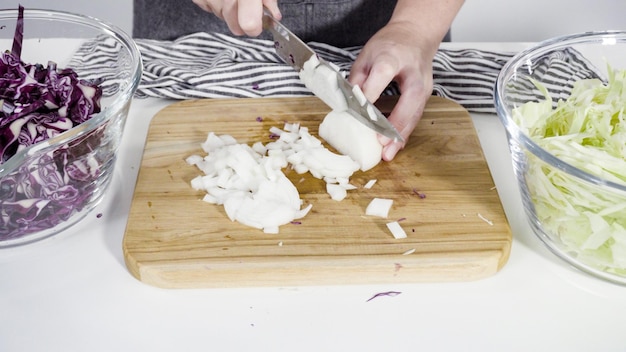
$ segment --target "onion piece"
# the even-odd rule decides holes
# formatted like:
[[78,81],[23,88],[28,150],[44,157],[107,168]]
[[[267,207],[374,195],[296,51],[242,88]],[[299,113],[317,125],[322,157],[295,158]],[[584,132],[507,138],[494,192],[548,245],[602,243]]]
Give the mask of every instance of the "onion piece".
[[[211,131],[202,146],[209,153],[200,160],[198,156],[189,156],[186,161],[202,170],[205,175],[195,177],[191,182],[192,188],[208,192],[203,199],[207,202],[224,206],[224,210],[231,221],[236,221],[245,225],[261,229],[267,233],[278,233],[278,227],[306,215],[311,208],[311,204],[301,210],[302,202],[298,190],[282,171],[287,165],[287,157],[281,149],[283,144],[288,144],[293,139],[285,137],[287,141],[275,145],[280,148],[269,150],[256,144],[254,148],[244,144],[238,144],[232,136],[227,135],[217,136]],[[282,135],[290,133],[279,129],[272,132]],[[267,151],[266,155],[260,154],[263,150]]]
[[346,198],[347,196],[347,190],[339,184],[327,183],[326,186],[327,193],[332,197],[330,198],[336,201],[340,201]]
[[[322,179],[327,178],[338,178],[349,179],[355,171],[359,170],[359,164],[348,156],[335,153],[325,147],[319,139],[309,133],[308,129],[297,124],[286,124],[284,131],[274,127],[273,133],[281,136],[278,140],[267,144],[266,147],[271,150],[282,150],[286,156],[287,162],[291,163],[294,169],[299,173],[310,172],[314,177]],[[295,135],[296,137],[291,136],[283,138],[286,133]]]
[[319,135],[334,148],[341,153],[348,156],[358,163],[361,171],[367,171],[375,166],[381,161],[382,151],[382,146],[378,140],[377,133],[358,121],[346,111],[333,111],[326,115],[319,127]]
[[493,221],[492,221],[486,218],[486,217],[479,213],[477,213],[477,216],[482,220],[491,226],[493,226],[493,224],[494,226]]
[[371,189],[377,181],[376,179],[372,179],[368,181],[368,182],[362,187],[366,189]]
[[402,255],[410,255],[416,252],[416,250],[417,249],[414,248],[410,249],[402,253]]
[[368,105],[366,109],[368,116],[372,121],[376,121],[378,120],[378,116],[375,111],[373,106],[372,105]]
[[364,106],[368,101],[361,89],[358,85],[354,85],[352,89],[352,93],[353,93],[355,98],[356,98],[358,103],[362,106]]
[[184,160],[190,165],[195,165],[203,161],[203,157],[199,155],[192,155],[188,157]]
[[366,215],[373,216],[377,216],[383,218],[387,218],[393,203],[393,199],[378,198],[374,198],[368,205],[366,209]]
[[232,136],[228,135],[218,136],[214,133],[209,133],[205,142],[201,144],[203,150],[208,153],[212,151],[220,148],[224,146],[237,144],[236,140]]
[[339,183],[339,187],[340,186],[346,190],[354,190],[358,188],[356,186],[349,183]]
[[398,221],[394,221],[386,224],[387,228],[388,228],[395,239],[402,239],[407,238],[407,234],[401,226]]
[[338,66],[325,63],[323,65],[319,59],[314,55],[304,63],[303,67],[299,72],[299,76],[304,85],[333,110],[347,110],[347,103],[345,98],[338,87],[338,76],[341,76]]

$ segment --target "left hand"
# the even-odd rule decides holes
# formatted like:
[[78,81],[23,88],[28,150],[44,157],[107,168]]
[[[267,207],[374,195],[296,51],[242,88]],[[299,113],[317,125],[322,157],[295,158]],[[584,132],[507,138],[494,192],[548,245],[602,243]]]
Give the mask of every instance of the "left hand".
[[[389,117],[389,121],[395,126],[406,142],[420,120],[426,103],[432,93],[433,86],[432,61],[438,47],[433,48],[427,43],[420,44],[420,38],[410,26],[404,26],[402,22],[395,23],[391,22],[374,35],[365,45],[352,67],[349,78],[350,82],[360,86],[366,97],[372,102],[376,101],[390,82],[394,80],[398,83],[401,94],[397,103]],[[379,140],[383,146],[382,159],[386,161],[392,160],[405,144],[399,141],[395,142],[387,137],[379,136]]]

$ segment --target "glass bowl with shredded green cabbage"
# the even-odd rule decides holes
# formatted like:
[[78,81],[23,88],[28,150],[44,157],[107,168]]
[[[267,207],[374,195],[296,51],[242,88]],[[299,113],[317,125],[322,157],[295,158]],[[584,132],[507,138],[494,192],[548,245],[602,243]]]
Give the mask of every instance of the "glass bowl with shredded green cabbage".
[[59,11],[27,9],[17,5],[15,9],[0,10],[0,248],[14,247],[53,236],[73,225],[90,212],[103,197],[112,179],[118,150],[131,101],[140,81],[142,70],[140,53],[131,37],[116,27],[91,17]]
[[515,173],[521,193],[523,205],[533,230],[553,253],[581,271],[614,283],[626,284],[626,31],[605,31],[569,35],[545,41],[519,53],[503,67],[497,80],[494,97],[498,115],[506,130]]

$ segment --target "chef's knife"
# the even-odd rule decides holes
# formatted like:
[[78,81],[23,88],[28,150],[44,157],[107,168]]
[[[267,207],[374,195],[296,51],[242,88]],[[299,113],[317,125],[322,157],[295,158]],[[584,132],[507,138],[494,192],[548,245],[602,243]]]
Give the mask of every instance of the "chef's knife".
[[[302,70],[305,64],[313,55],[317,56],[314,50],[310,47],[272,16],[266,9],[263,18],[263,27],[273,36],[275,49],[279,56],[287,63],[292,66],[298,71]],[[403,141],[402,137],[395,128],[380,111],[371,102],[367,101],[362,105],[353,92],[353,87],[336,69],[331,67],[336,74],[338,85],[346,100],[349,113],[360,122],[380,134],[397,141]],[[328,62],[318,57],[320,65],[326,65],[331,66]]]

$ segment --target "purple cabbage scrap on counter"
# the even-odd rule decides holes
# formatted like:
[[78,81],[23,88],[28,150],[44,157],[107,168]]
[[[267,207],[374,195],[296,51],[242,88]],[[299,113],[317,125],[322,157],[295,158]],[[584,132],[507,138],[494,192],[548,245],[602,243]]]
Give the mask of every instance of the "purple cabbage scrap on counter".
[[[40,64],[26,64],[20,59],[23,34],[23,7],[20,5],[12,50],[3,52],[0,57],[0,166],[21,150],[30,146],[54,137],[86,121],[101,110],[100,101],[102,90],[97,83],[80,80],[73,69],[58,69],[53,61],[44,66]],[[0,240],[12,239],[53,227],[61,223],[80,210],[89,202],[91,195],[96,187],[101,165],[94,154],[103,136],[100,128],[54,150],[29,157],[16,169],[0,178]]]

